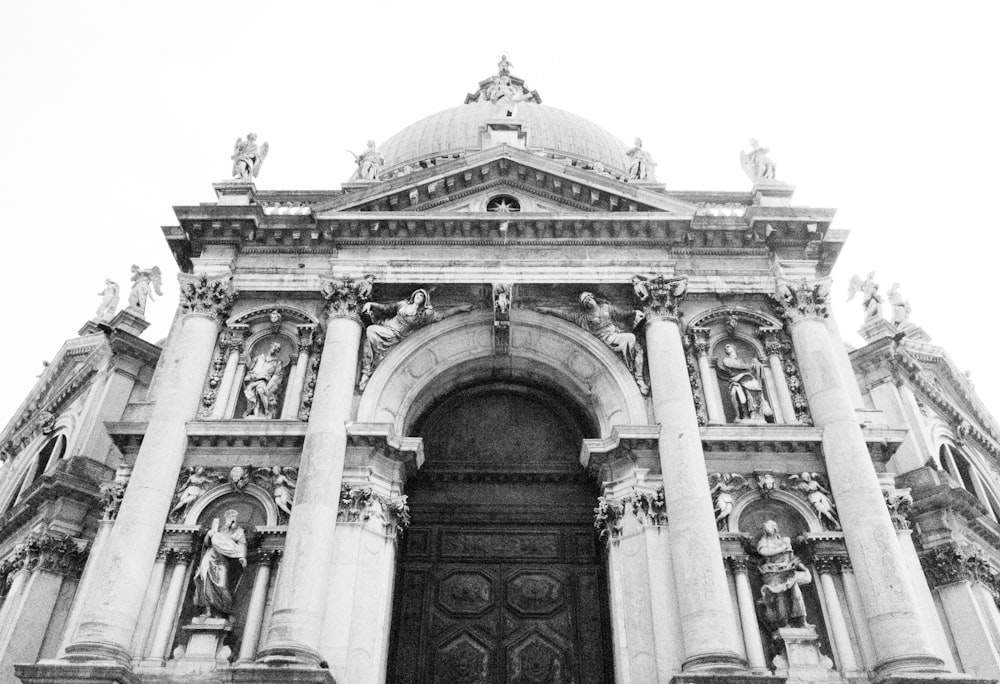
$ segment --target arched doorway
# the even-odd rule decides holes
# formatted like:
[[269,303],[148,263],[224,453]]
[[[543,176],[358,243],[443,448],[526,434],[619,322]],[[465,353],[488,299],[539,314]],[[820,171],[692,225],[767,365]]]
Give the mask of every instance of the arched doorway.
[[571,684],[605,684],[613,681],[605,569],[596,543],[592,521],[597,490],[578,463],[582,438],[597,436],[593,422],[571,402],[540,386],[507,382],[491,382],[457,388],[427,407],[413,422],[409,434],[424,438],[425,464],[406,486],[413,520],[403,540],[397,568],[388,680],[392,684]]

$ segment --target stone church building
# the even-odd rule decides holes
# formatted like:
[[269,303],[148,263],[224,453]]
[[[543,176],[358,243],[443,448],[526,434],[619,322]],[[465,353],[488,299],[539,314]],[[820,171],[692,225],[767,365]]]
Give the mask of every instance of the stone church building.
[[726,682],[992,681],[1000,677],[1000,427],[943,350],[912,321],[897,288],[881,294],[872,276],[850,282],[863,309],[863,347],[848,351],[827,306],[835,291],[828,277],[847,234],[832,227],[834,210],[798,206],[763,147],[742,154],[748,190],[675,192],[656,182],[653,158],[638,139],[630,147],[584,118],[545,104],[503,61],[461,104],[418,121],[358,155],[356,176],[331,192],[257,190],[268,147],[249,135],[233,152],[233,180],[215,184],[217,202],[176,206],[177,225],[163,229],[179,270],[180,305],[166,341],[144,341],[146,297],[160,286],[160,270],[134,267],[128,297],[109,280],[97,316],[63,345],[0,436],[0,682],[336,682],[340,684],[631,684]]

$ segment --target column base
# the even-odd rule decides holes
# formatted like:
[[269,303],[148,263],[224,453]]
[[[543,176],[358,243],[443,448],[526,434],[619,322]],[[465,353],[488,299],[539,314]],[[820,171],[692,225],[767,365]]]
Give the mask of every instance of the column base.
[[24,684],[137,684],[140,680],[129,668],[121,665],[84,664],[70,663],[63,661],[51,661],[34,664],[16,664],[14,668],[16,677]]
[[326,670],[327,664],[319,653],[309,648],[293,645],[275,646],[266,648],[259,651],[256,658],[256,664],[265,666],[282,668],[289,667],[320,669]]
[[132,660],[130,651],[116,644],[101,642],[84,642],[71,643],[65,650],[65,660],[75,663],[90,663],[96,666],[115,665],[130,669]]
[[876,677],[874,681],[880,684],[930,684],[934,682],[946,682],[950,684],[996,684],[997,679],[984,679],[965,674],[945,672],[939,673],[931,673],[909,673],[897,675],[890,675],[883,677]]
[[723,673],[687,673],[676,675],[670,679],[670,684],[785,684],[785,678],[767,674],[757,674],[744,672],[740,673]]
[[738,673],[745,673],[749,670],[747,662],[741,655],[731,652],[701,654],[688,659],[682,663],[682,672],[686,674],[698,674],[703,672],[707,674]]

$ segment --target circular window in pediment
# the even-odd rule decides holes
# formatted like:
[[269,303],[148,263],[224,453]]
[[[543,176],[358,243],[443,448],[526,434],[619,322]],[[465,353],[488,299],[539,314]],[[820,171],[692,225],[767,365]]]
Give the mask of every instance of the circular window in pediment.
[[488,212],[503,213],[508,213],[519,212],[521,209],[519,201],[514,197],[510,195],[497,195],[488,200],[486,208]]

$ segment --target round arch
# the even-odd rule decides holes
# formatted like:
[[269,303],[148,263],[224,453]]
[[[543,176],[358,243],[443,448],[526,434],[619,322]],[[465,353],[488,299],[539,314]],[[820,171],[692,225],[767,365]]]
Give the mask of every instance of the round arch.
[[[503,367],[509,378],[551,388],[574,402],[586,413],[603,437],[609,436],[613,427],[621,425],[644,425],[650,422],[646,402],[621,359],[594,336],[575,325],[552,316],[526,310],[511,311],[510,357],[503,357]],[[481,380],[494,379],[498,357],[493,356],[493,318],[487,312],[473,312],[452,317],[424,328],[401,342],[375,370],[358,405],[357,422],[393,424],[396,434],[406,435],[414,418],[451,390]]]

